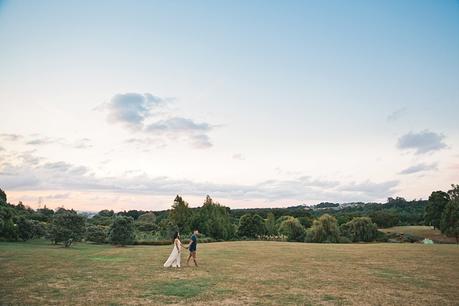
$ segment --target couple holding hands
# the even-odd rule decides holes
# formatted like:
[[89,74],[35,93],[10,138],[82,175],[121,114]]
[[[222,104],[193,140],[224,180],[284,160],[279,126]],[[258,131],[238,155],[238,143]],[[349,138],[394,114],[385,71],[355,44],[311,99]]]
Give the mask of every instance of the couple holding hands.
[[189,265],[190,258],[194,258],[193,259],[195,266],[198,266],[196,259],[197,240],[197,236],[199,233],[197,229],[194,229],[191,237],[190,242],[187,247],[183,246],[180,240],[180,234],[176,231],[173,238],[173,249],[170,255],[167,260],[164,264],[164,267],[180,267],[181,261],[181,248],[188,249],[190,253],[187,260],[187,265]]

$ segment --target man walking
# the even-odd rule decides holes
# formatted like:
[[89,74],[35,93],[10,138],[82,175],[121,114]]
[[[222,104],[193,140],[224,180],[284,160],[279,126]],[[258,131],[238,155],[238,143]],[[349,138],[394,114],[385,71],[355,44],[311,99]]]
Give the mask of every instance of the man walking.
[[197,229],[194,229],[193,233],[191,237],[190,242],[188,246],[188,249],[190,253],[188,258],[187,261],[187,266],[189,266],[189,262],[192,257],[195,265],[196,266],[198,266],[196,259],[197,241],[197,236],[199,233]]

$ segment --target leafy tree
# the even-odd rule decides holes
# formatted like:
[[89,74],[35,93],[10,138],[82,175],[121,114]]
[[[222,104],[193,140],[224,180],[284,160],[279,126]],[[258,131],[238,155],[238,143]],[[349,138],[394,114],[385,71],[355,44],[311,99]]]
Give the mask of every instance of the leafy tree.
[[155,223],[156,221],[156,215],[152,212],[147,212],[149,213],[142,214],[138,219],[139,222],[148,223]]
[[235,232],[234,227],[230,219],[230,209],[217,203],[214,203],[210,196],[207,195],[203,206],[198,209],[191,219],[191,224],[193,228],[197,228],[200,232],[207,236],[212,237],[216,239],[220,239],[227,240],[233,238]]
[[142,211],[134,210],[128,210],[130,211],[125,211],[117,213],[118,216],[124,216],[131,217],[135,220],[137,220],[143,213]]
[[452,189],[448,191],[448,195],[449,195],[451,200],[459,200],[459,185],[451,184]]
[[23,217],[20,217],[17,222],[17,226],[18,234],[19,238],[24,241],[34,238],[35,233],[35,229],[34,224],[32,221],[27,219]]
[[168,239],[172,238],[175,232],[180,230],[179,229],[178,226],[170,219],[162,219],[159,223],[159,228],[161,237],[164,239]]
[[450,199],[450,195],[448,193],[441,191],[433,191],[429,197],[428,203],[425,209],[425,214],[424,216],[426,224],[431,224],[435,228],[440,228],[440,224],[442,216],[443,211],[445,207]]
[[310,228],[312,226],[314,219],[312,217],[308,216],[305,216],[297,218],[298,220],[304,228]]
[[455,237],[458,244],[459,242],[459,199],[455,199],[450,201],[446,206],[443,213],[441,223],[441,231],[448,236]]
[[293,217],[289,217],[280,224],[279,232],[282,234],[287,236],[287,240],[289,241],[293,241],[304,242],[305,238],[305,230],[303,226],[298,219]]
[[396,213],[392,211],[388,210],[377,210],[370,213],[370,217],[374,223],[376,223],[379,228],[386,228],[398,225],[400,218],[400,216]]
[[357,217],[347,223],[343,224],[340,228],[341,234],[348,238],[354,242],[363,241],[367,242],[374,241],[377,236],[377,228],[376,224],[372,222],[372,220],[368,217]]
[[87,241],[91,241],[97,243],[105,243],[107,239],[107,229],[105,226],[97,225],[91,225],[87,227],[86,234],[86,239]]
[[191,211],[186,202],[178,195],[177,195],[172,206],[172,210],[170,214],[170,219],[179,227],[179,231],[184,232],[189,232],[190,230],[190,223]]
[[134,221],[132,217],[121,216],[117,216],[114,220],[110,228],[109,233],[109,240],[111,244],[122,245],[132,244],[135,238]]
[[448,195],[450,199],[448,203],[445,207],[443,211],[440,226],[441,231],[448,236],[456,237],[456,242],[459,243],[459,185],[452,184],[452,189],[448,191]]
[[278,229],[276,224],[276,220],[274,214],[271,212],[267,214],[267,219],[265,220],[265,224],[266,234],[272,236],[274,236],[278,234]]
[[335,243],[339,242],[339,230],[336,219],[332,216],[328,214],[325,214],[319,217],[319,219],[314,221],[312,226],[307,232],[308,238],[307,236],[308,241],[315,242],[328,242]]
[[7,196],[5,192],[0,188],[0,203],[7,203]]
[[256,214],[245,214],[240,218],[239,223],[238,232],[237,232],[239,237],[245,237],[254,238],[265,233],[265,228],[264,221],[260,215]]
[[31,216],[32,219],[44,222],[51,222],[54,214],[54,210],[47,208],[46,205],[42,208],[37,209],[35,213]]
[[114,216],[115,214],[113,210],[108,210],[104,209],[106,210],[102,210],[98,212],[95,216],[100,217],[110,217],[110,218]]
[[155,214],[151,212],[143,214],[136,220],[135,225],[136,229],[143,232],[148,232],[157,231],[159,227],[158,226],[155,222],[156,218]]
[[5,240],[10,241],[14,241],[18,240],[18,230],[11,218],[7,218],[7,219],[0,220],[0,238],[2,238]]
[[[56,244],[60,242],[66,242],[78,241],[82,239],[84,236],[86,228],[85,227],[85,217],[72,212],[66,211],[62,211],[54,215],[53,219],[49,238]],[[65,246],[69,246],[67,242]]]

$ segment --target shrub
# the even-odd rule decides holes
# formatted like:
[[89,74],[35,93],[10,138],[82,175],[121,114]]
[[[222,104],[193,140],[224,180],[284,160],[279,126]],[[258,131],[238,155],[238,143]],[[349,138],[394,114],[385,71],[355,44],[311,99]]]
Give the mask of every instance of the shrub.
[[377,230],[375,240],[378,242],[388,242],[389,237],[388,236],[388,235],[381,231]]
[[338,240],[339,243],[350,243],[352,242],[348,237],[344,236],[340,236]]
[[86,234],[86,240],[89,241],[97,243],[105,243],[107,239],[107,228],[103,226],[99,225],[91,225],[87,227]]
[[345,236],[351,240],[351,241],[356,242],[362,241],[367,242],[374,241],[377,235],[377,228],[376,226],[369,217],[355,217],[351,221],[344,224],[340,227],[341,233],[344,237]]
[[319,219],[314,221],[312,227],[307,230],[307,241],[312,242],[322,242],[337,243],[339,240],[339,230],[336,219],[332,216],[328,214],[323,214]]
[[291,217],[282,222],[280,225],[279,230],[280,233],[286,236],[288,241],[299,241],[304,242],[305,238],[305,230],[303,226],[297,218]]
[[109,239],[110,243],[118,245],[125,245],[134,243],[135,234],[134,225],[134,221],[132,217],[117,216],[114,220],[110,228],[109,235]]

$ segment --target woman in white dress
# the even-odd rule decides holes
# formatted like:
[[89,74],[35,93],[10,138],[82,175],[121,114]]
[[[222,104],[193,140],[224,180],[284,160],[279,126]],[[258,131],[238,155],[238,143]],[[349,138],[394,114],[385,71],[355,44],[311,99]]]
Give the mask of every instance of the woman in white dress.
[[180,267],[181,259],[181,249],[182,245],[180,240],[180,236],[178,232],[175,232],[173,240],[173,249],[169,257],[165,263],[164,262],[164,267]]

